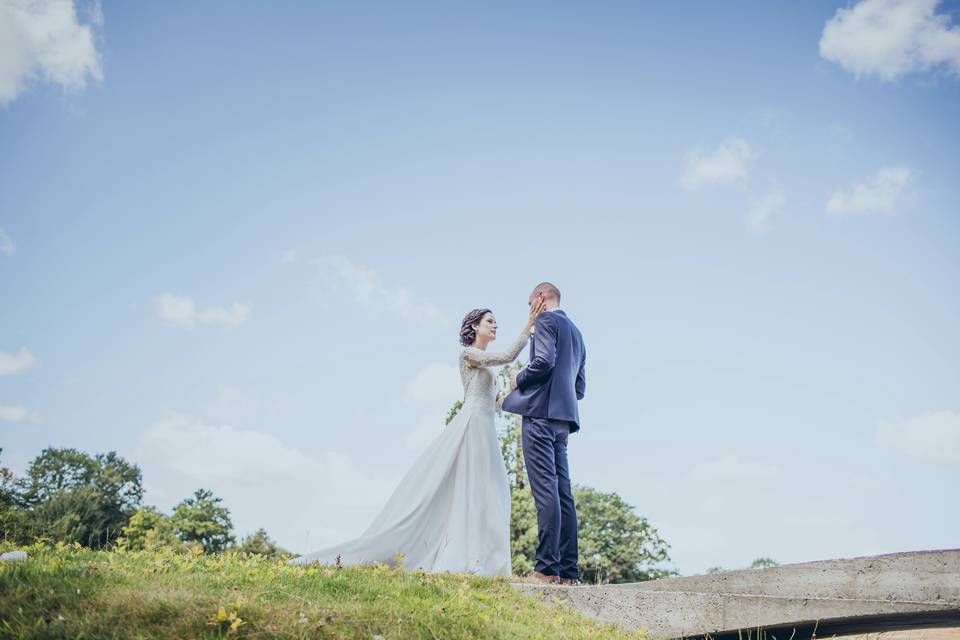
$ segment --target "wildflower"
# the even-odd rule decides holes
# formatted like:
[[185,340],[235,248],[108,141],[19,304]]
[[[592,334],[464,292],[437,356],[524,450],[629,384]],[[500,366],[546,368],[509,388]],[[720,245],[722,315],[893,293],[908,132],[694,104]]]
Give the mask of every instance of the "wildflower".
[[228,614],[224,606],[220,606],[217,612],[208,624],[212,626],[216,626],[222,628],[227,625],[226,630],[232,635],[237,635],[240,627],[247,623],[240,617],[236,611],[233,611]]
[[234,613],[233,616],[237,616],[232,619],[229,629],[230,633],[234,635],[238,634],[239,627],[247,623]]

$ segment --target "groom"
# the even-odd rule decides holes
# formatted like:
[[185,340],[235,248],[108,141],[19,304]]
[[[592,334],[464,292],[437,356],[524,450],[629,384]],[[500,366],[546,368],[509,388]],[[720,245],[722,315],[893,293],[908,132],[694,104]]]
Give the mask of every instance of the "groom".
[[511,393],[503,400],[503,410],[522,415],[522,448],[529,481],[536,506],[539,537],[534,570],[531,576],[545,582],[573,585],[579,584],[577,518],[567,460],[567,445],[568,435],[579,430],[578,400],[583,399],[585,388],[585,349],[580,331],[559,307],[561,294],[555,285],[546,282],[536,286],[527,302],[531,305],[542,300],[545,310],[537,319],[531,342],[530,363],[511,378]]

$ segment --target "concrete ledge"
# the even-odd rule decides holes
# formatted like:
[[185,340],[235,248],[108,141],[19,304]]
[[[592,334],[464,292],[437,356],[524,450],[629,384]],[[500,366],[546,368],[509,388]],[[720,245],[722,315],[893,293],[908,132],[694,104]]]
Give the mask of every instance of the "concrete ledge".
[[708,575],[675,578],[639,583],[607,585],[611,588],[631,589],[782,595],[797,597],[811,597],[925,601],[936,600],[960,602],[960,549],[920,551],[795,564],[761,569],[732,571]]
[[761,629],[738,630],[700,636],[690,636],[684,640],[760,640],[765,637],[770,640],[813,640],[827,637],[869,633],[960,626],[960,610],[932,612],[917,612],[860,616],[833,619],[813,620],[777,626],[768,626]]
[[768,633],[788,639],[795,628],[795,640],[806,634],[850,633],[960,624],[960,549],[834,560],[621,585],[567,587],[517,583],[515,588],[541,599],[563,605],[589,617],[629,629],[644,628],[657,637],[738,637],[738,633],[763,627]]

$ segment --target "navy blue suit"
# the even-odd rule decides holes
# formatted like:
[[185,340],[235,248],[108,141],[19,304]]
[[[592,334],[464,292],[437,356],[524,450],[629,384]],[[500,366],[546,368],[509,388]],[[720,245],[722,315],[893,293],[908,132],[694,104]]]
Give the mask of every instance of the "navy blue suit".
[[580,429],[578,402],[585,394],[585,350],[581,333],[563,311],[557,310],[540,314],[531,340],[530,361],[517,377],[517,389],[505,398],[502,405],[504,410],[522,415],[522,448],[529,482],[537,510],[539,539],[534,570],[547,575],[557,575],[563,578],[578,578],[577,517],[572,492],[567,456],[567,436]]

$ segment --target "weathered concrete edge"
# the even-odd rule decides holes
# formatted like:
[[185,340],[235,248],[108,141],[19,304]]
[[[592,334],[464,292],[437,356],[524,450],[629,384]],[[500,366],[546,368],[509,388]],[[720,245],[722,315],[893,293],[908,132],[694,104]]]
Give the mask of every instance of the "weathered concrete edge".
[[853,558],[798,563],[760,569],[737,570],[714,574],[668,578],[646,582],[603,586],[608,589],[683,591],[710,593],[720,592],[750,594],[777,593],[794,597],[815,598],[819,597],[872,598],[887,600],[942,600],[960,603],[960,548],[940,551],[914,551]]
[[759,629],[771,640],[790,638],[794,640],[811,640],[817,638],[902,630],[960,626],[960,608],[932,611],[919,611],[811,620],[782,625],[769,625],[759,628],[731,629],[702,635],[682,636],[677,640],[741,640],[755,636],[760,639]]
[[[626,629],[644,628],[654,637],[678,637],[701,638],[708,633],[713,639],[725,633],[735,637],[740,629],[790,629],[816,628],[816,621],[810,618],[815,610],[823,626],[827,620],[830,628],[850,627],[855,631],[870,631],[888,628],[916,628],[933,625],[930,621],[960,622],[960,604],[945,602],[905,602],[865,599],[826,598],[816,599],[764,595],[718,594],[678,591],[622,591],[606,592],[600,587],[567,587],[522,583],[512,585],[520,591],[547,603],[561,606],[603,623],[615,624]],[[909,623],[902,627],[891,627],[891,616],[906,616]],[[751,627],[736,627],[744,620],[751,620]]]
[[777,567],[666,579],[644,583],[571,587],[536,583],[513,584],[516,589],[540,599],[557,603],[586,616],[627,629],[642,628],[659,637],[700,637],[739,629],[774,628],[795,628],[810,620],[834,620],[837,628],[843,619],[876,631],[886,627],[891,616],[905,616],[911,627],[927,626],[930,618],[953,620],[960,609],[960,549],[942,551],[919,551],[785,565]]

